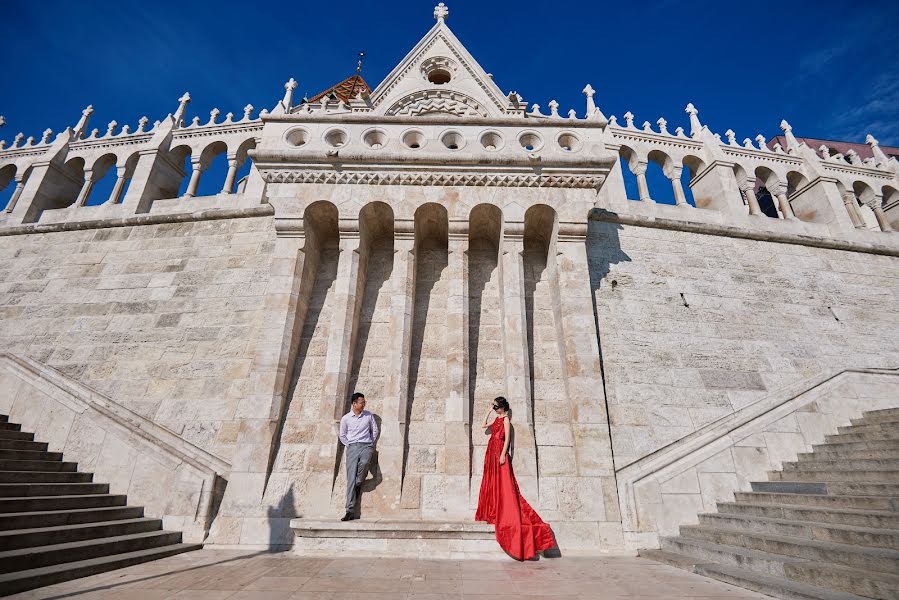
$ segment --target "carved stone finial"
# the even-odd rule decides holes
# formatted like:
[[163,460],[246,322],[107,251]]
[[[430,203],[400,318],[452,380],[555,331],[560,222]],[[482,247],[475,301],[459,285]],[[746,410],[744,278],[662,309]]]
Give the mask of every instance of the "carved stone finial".
[[175,127],[181,127],[183,124],[187,105],[191,100],[190,94],[186,91],[179,99],[179,106],[175,113],[173,117],[175,122]]
[[663,134],[668,135],[669,133],[667,129],[667,122],[664,118],[660,118],[657,120],[657,124],[659,127],[659,131]]
[[628,128],[633,128],[634,116],[630,111],[627,111],[623,116],[625,120],[627,129]]
[[830,150],[826,145],[822,144],[818,149],[820,155],[822,159],[826,160],[830,158],[831,157]]
[[18,132],[14,138],[12,148],[15,148],[19,146],[22,141],[25,137],[24,133],[22,132]]
[[854,150],[850,149],[846,151],[845,155],[848,157],[850,164],[857,165],[863,165],[862,161],[857,153]]
[[644,121],[643,126],[643,131],[649,133],[653,133],[650,122],[648,121]]
[[783,154],[784,152],[782,145],[778,142],[777,141],[774,145],[774,149],[773,147],[775,153]]
[[438,22],[442,22],[447,19],[449,14],[449,10],[447,6],[441,1],[434,9],[434,17]]
[[684,133],[684,128],[679,126],[675,130],[675,135],[678,137],[686,137]]
[[198,127],[200,124],[200,119],[198,116],[194,116],[192,120],[190,126],[193,127]]
[[545,116],[540,112],[540,108],[539,104],[534,103],[532,107],[530,114],[531,115],[536,117],[540,117]]
[[255,109],[254,108],[252,104],[247,104],[244,108],[244,113],[243,120],[250,120],[253,113]]
[[49,127],[48,129],[44,130],[43,135],[42,133],[41,143],[44,144],[48,144],[53,132]]
[[568,112],[568,118],[571,119],[577,119],[576,111],[574,109],[570,109]]
[[210,112],[210,119],[208,123],[208,125],[212,125],[216,124],[217,118],[218,118],[220,114],[220,110],[217,108],[213,108]]
[[34,136],[29,136],[26,140],[25,147],[33,146],[35,141],[35,140]]
[[698,118],[698,111],[692,103],[688,103],[685,108],[685,112],[689,115],[690,125],[690,134],[692,138],[698,137],[702,129],[702,126]]
[[146,116],[143,116],[139,119],[138,124],[138,128],[135,133],[140,133],[144,132],[145,129],[147,124],[148,124],[149,120]]
[[617,127],[618,125],[617,121],[617,117],[613,114],[609,119],[609,126],[613,127]]
[[760,150],[764,151],[768,150],[766,138],[762,135],[758,134],[755,138],[756,141]]
[[755,149],[750,138],[746,137],[748,138],[744,138],[743,144],[744,148],[751,149]]
[[284,85],[285,93],[281,102],[281,106],[285,112],[289,111],[291,109],[293,92],[297,87],[298,85],[295,79],[291,77]]
[[115,130],[118,125],[117,121],[113,120],[108,124],[107,130],[105,136],[110,136],[114,135]]
[[130,125],[127,124],[122,127],[121,133],[120,131],[120,136],[126,136],[130,134]]
[[725,133],[725,135],[728,141],[728,144],[732,146],[737,146],[737,143],[735,137],[735,133],[732,129],[728,129]]
[[233,123],[234,112],[228,112],[225,117],[224,124],[229,124]]
[[550,116],[555,117],[559,117],[558,106],[559,108],[559,103],[555,100],[551,100],[548,105],[550,109]]
[[99,128],[95,128],[91,130],[90,134],[87,139],[94,139],[98,138],[99,134]]
[[84,137],[84,132],[86,131],[90,116],[94,111],[92,105],[88,105],[82,112],[82,115],[74,129],[74,139],[79,139]]
[[877,164],[882,164],[884,165],[889,162],[888,158],[882,150],[879,145],[878,140],[874,138],[871,134],[867,134],[865,139],[866,143],[870,146],[875,159]]

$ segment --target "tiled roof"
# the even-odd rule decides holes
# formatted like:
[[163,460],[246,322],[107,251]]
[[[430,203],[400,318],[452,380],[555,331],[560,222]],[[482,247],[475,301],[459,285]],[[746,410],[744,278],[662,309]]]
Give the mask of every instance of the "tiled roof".
[[360,75],[354,74],[344,80],[328,88],[312,97],[307,100],[311,103],[320,101],[322,97],[332,94],[338,99],[348,103],[350,98],[357,96],[360,93],[371,93],[371,88]]

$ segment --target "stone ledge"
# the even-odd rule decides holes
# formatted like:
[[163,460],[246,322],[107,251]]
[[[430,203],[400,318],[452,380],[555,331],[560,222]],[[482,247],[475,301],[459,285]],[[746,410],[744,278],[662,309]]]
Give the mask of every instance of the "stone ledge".
[[[702,223],[666,218],[617,213],[606,209],[594,208],[589,212],[589,220],[644,227],[754,240],[865,253],[899,257],[899,244],[877,244],[828,238],[809,235],[747,229],[713,223]],[[893,234],[885,234],[892,241]],[[899,235],[895,235],[896,240],[899,241]]]
[[494,526],[489,524],[478,522],[463,522],[413,521],[382,519],[368,520],[362,519],[346,522],[335,520],[318,520],[299,518],[290,520],[290,525],[297,537],[318,538],[417,539],[494,540]]

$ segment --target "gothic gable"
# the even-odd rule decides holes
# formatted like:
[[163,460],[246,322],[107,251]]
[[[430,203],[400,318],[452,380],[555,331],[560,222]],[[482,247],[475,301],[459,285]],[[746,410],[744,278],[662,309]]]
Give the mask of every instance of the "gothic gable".
[[524,103],[512,103],[465,48],[444,22],[448,12],[442,4],[435,9],[436,24],[376,88],[370,96],[375,114],[394,115],[441,115],[493,117],[524,114]]

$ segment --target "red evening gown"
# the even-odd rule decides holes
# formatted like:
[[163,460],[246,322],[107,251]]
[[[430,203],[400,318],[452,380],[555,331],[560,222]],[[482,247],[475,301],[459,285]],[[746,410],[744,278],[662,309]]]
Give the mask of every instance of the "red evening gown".
[[490,427],[490,439],[487,446],[483,473],[476,516],[476,520],[495,524],[495,535],[499,544],[509,555],[518,560],[528,560],[534,557],[536,553],[555,547],[555,542],[550,527],[541,519],[521,494],[513,471],[511,461],[508,457],[503,465],[498,464],[505,440],[505,434],[502,417],[494,420]]

